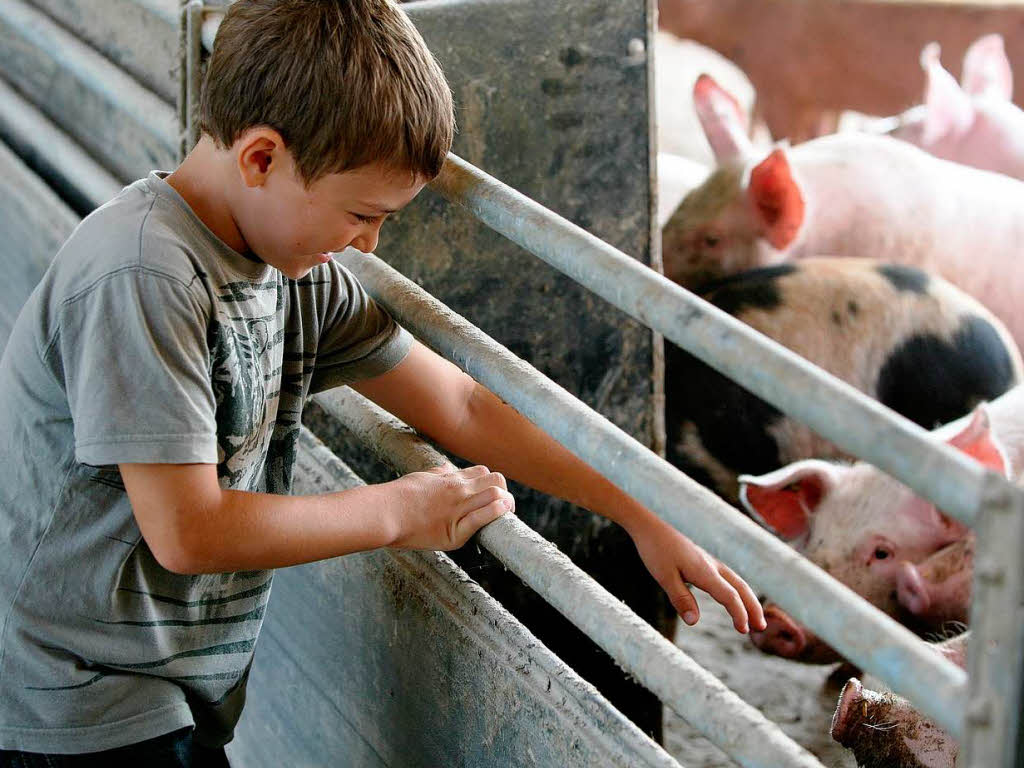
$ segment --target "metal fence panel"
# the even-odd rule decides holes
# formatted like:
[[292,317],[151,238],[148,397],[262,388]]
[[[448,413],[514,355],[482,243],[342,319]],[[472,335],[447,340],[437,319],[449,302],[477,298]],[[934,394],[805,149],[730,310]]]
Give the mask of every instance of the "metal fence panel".
[[137,179],[155,168],[173,168],[177,155],[176,118],[173,108],[112,63],[38,10],[19,0],[5,0],[0,6],[0,74],[24,96],[28,98],[123,181]]
[[[247,766],[320,765],[400,766],[404,768],[447,766],[642,766],[678,768],[678,764],[552,654],[442,553],[376,551],[278,571],[249,686],[249,700],[235,740],[229,748],[232,758]],[[306,495],[338,490],[362,482],[305,429],[300,439],[295,491]]]
[[[639,263],[651,264],[652,220],[647,60],[641,53],[653,16],[653,2],[608,0],[427,0],[405,6],[450,80],[460,123],[455,147],[472,161],[483,163],[535,198],[635,256]],[[426,192],[383,227],[377,254],[482,328],[500,337],[509,347],[644,444],[658,449],[662,443],[660,346],[646,328],[476,221],[472,216]],[[585,511],[518,486],[514,489],[521,518],[548,538],[643,617],[665,630],[674,614],[621,528]],[[651,733],[661,733],[660,705],[654,696],[625,677],[608,656],[485,553],[459,553],[460,564],[569,663]],[[330,420],[309,418],[308,426],[349,461],[360,452]],[[361,474],[372,470],[357,462]]]

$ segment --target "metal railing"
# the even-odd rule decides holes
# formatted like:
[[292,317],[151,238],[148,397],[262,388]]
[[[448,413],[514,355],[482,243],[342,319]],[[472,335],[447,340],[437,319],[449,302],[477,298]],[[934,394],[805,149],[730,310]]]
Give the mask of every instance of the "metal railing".
[[[785,765],[822,768],[821,763],[780,731],[777,726],[763,716],[591,578],[558,549],[516,517],[509,514],[480,530],[477,541],[607,652],[626,671],[744,768]],[[342,388],[315,396],[314,401],[402,474],[446,464],[447,459],[402,422],[350,389]]]
[[[886,681],[964,743],[960,764],[975,768],[1016,765],[1021,690],[1022,620],[1022,569],[1016,564],[1024,538],[1024,495],[1016,487],[944,445],[930,441],[927,432],[555,214],[452,155],[432,188],[511,240],[854,455],[869,460],[979,532],[968,680],[964,672],[928,649],[918,638],[677,470],[376,258],[347,252],[339,257],[396,319],[634,497],[737,570],[851,660]],[[192,115],[200,44],[211,48],[217,25],[216,16],[203,17],[204,4],[194,1],[183,6],[183,79],[181,111],[185,143],[196,138]],[[485,530],[480,537],[511,567],[528,575],[540,594],[557,605],[556,591],[530,554],[537,544],[510,519]],[[636,626],[636,637],[621,637],[621,625],[638,619],[624,614],[609,625],[582,614],[591,638],[625,658],[637,652],[648,632]],[[603,615],[607,608],[584,576],[573,573],[583,614]],[[674,707],[689,708],[679,691],[651,679],[657,694]],[[743,764],[799,765],[803,755],[779,739],[780,750],[792,753],[781,762]],[[709,708],[704,729],[724,736],[724,721]],[[402,466],[421,466],[438,458],[417,445],[418,458]],[[686,667],[687,686],[702,675]],[[722,694],[714,683],[701,690]]]

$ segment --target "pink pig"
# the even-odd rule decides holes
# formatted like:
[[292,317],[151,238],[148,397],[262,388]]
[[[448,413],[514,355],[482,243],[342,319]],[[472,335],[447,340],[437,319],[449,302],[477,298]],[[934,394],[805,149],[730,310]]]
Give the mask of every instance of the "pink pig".
[[926,75],[925,103],[889,120],[897,123],[888,134],[911,143],[940,158],[1024,179],[1024,111],[1012,103],[1012,74],[1001,35],[993,34],[979,39],[970,46],[965,56],[960,84],[940,65],[938,43],[930,43],[922,52],[921,63]]
[[[758,477],[740,476],[740,501],[757,520],[803,553],[806,557],[886,613],[905,620],[917,631],[935,631],[948,619],[966,617],[971,565],[970,531],[903,485],[869,464],[844,465],[818,460],[803,460]],[[988,405],[980,406],[969,416],[933,431],[934,438],[948,443],[1020,484],[1024,467],[1024,386],[1018,386]],[[835,652],[775,605],[767,608],[768,630],[751,635],[756,645],[767,652],[818,664],[837,660]]]
[[891,137],[846,133],[816,139],[792,148],[776,147],[766,157],[751,146],[727,94],[709,77],[700,77],[694,89],[694,102],[719,165],[704,183],[685,197],[663,229],[662,240],[665,275],[688,288],[753,268],[809,256],[857,256],[905,263],[938,273],[986,305],[1008,327],[1018,344],[1024,344],[1024,314],[1019,303],[1024,291],[1024,271],[1018,268],[1020,243],[1024,242],[1024,182],[939,159]]

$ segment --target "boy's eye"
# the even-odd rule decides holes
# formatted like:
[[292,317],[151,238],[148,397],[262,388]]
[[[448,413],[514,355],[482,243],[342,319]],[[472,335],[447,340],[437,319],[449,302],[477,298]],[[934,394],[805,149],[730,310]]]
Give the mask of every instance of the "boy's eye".
[[360,223],[372,223],[376,221],[378,217],[374,216],[366,216],[355,213],[351,213]]

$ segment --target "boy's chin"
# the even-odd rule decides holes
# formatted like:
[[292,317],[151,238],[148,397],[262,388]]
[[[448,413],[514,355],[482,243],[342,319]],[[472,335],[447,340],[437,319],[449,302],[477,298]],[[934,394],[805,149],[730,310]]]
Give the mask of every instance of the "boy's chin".
[[308,275],[312,271],[313,267],[307,267],[296,268],[296,267],[279,269],[285,276],[291,279],[296,280],[300,279]]

